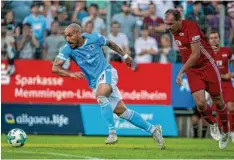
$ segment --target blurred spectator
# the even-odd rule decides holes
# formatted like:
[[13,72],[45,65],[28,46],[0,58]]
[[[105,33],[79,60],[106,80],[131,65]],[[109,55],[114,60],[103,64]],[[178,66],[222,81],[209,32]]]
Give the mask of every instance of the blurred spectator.
[[181,18],[183,21],[185,18],[184,9],[182,5],[178,5],[177,7],[176,5],[176,9],[180,12]]
[[171,0],[154,0],[154,2],[156,6],[157,16],[164,18],[164,15],[167,10],[175,7],[173,1]]
[[131,9],[133,14],[136,18],[136,22],[137,36],[140,34],[140,29],[143,24],[144,17],[146,17],[150,15],[149,8],[149,6],[152,2],[149,0],[133,0],[131,3]]
[[8,34],[10,33],[8,32],[6,26],[2,25],[1,28],[1,58],[4,59],[8,59],[8,71],[7,71],[9,75],[12,75],[15,71],[14,63],[15,53],[15,48],[16,50],[15,44],[15,40],[12,34]]
[[64,30],[71,22],[68,17],[68,15],[67,10],[65,6],[60,6],[62,7],[58,8],[56,12],[57,12],[57,20],[59,24],[60,28],[60,33],[63,33]]
[[[232,27],[234,27],[234,2],[229,2],[227,5],[227,9],[228,15],[229,15],[231,19]],[[233,52],[234,52],[234,36],[233,36],[230,44],[232,45],[230,46]],[[232,34],[234,34],[233,31]]]
[[[231,19],[230,17],[225,15],[224,22],[225,22],[224,25],[224,45],[227,46],[229,45],[233,37],[233,30],[234,32],[232,24]],[[220,17],[219,12],[220,14],[220,8],[222,4],[219,4],[218,8],[217,6],[216,9],[216,14],[211,16],[209,23],[208,32],[206,33],[211,33],[209,32],[213,31],[219,32],[219,25]]]
[[53,4],[53,2],[49,0],[43,0],[43,6],[40,7],[41,14],[45,16],[46,18],[46,27],[49,31],[50,30],[51,24],[54,20],[54,19],[57,15],[56,10],[57,10],[55,6],[53,6],[52,2]]
[[[149,6],[152,2],[149,0],[133,0],[131,3],[131,8],[134,15],[138,17],[145,17],[149,16],[150,12],[149,14]],[[140,26],[142,25],[141,23]]]
[[92,21],[88,21],[85,25],[85,27],[84,25],[82,30],[84,30],[82,31],[89,34],[93,33],[93,31],[94,25]]
[[84,18],[88,16],[88,14],[85,10],[85,2],[83,1],[78,1],[77,3],[76,1],[75,10],[73,13],[72,18],[72,22],[78,23],[81,24],[83,19]]
[[137,64],[144,63],[151,63],[153,59],[153,55],[156,55],[158,52],[158,48],[157,43],[155,39],[151,37],[149,37],[149,32],[147,26],[143,25],[141,28],[141,37],[137,38],[135,42],[135,53],[136,51],[135,61]]
[[134,41],[137,37],[137,32],[135,26],[136,28],[136,19],[130,12],[130,8],[128,2],[123,2],[122,8],[122,12],[113,16],[112,21],[117,21],[120,25],[120,31],[121,33],[125,33],[127,35],[129,42],[129,47],[132,48],[133,48],[134,44]]
[[121,12],[121,8],[124,2],[125,1],[120,1],[112,0],[111,3],[111,16],[112,16]]
[[158,43],[159,41],[158,45],[160,46],[161,42],[160,44],[160,37],[165,31],[165,27],[164,22],[162,18],[157,16],[156,13],[156,8],[154,4],[153,3],[149,5],[149,11],[150,15],[149,16],[144,18],[144,25],[147,25],[149,30],[149,34],[150,36],[155,38]]
[[17,24],[22,23],[24,21],[25,17],[29,15],[30,13],[30,8],[33,2],[30,0],[26,1],[11,1],[11,5],[10,3],[13,12],[15,16],[14,19],[16,23]]
[[50,36],[49,36],[45,39],[44,46],[43,55],[43,59],[46,59],[53,60],[59,52],[59,50],[66,42],[63,35],[59,34],[59,29],[58,31],[59,25],[60,24],[56,21],[54,21],[53,23],[52,21],[51,28],[51,32]]
[[15,36],[15,31],[16,25],[14,21],[14,15],[12,11],[10,10],[8,10],[5,15],[4,20],[2,24],[2,25],[6,27],[6,30],[9,36],[10,33],[12,36]]
[[166,35],[161,36],[161,43],[162,47],[159,49],[158,53],[155,57],[155,61],[161,63],[176,63],[177,59],[177,53],[171,46],[171,39],[169,35],[165,34]]
[[96,5],[98,4],[91,4],[88,9],[89,16],[84,18],[83,17],[82,26],[86,26],[84,25],[89,21],[93,21],[94,25],[94,29],[93,32],[97,32],[103,34],[104,36],[105,32],[104,30],[105,28],[105,24],[103,19],[98,16],[99,10],[98,6]]
[[86,5],[88,8],[94,4],[98,7],[99,11],[98,14],[99,12],[100,17],[105,18],[105,16],[107,12],[107,0],[98,0],[94,1],[90,0],[87,0],[86,3]]
[[[120,24],[118,22],[114,21],[111,24],[111,28],[110,32],[111,31],[109,35],[109,39],[117,44],[122,48],[124,52],[130,55],[129,42],[127,37],[126,34],[120,32]],[[117,61],[122,62],[122,58],[114,51],[112,49],[110,52],[111,53],[111,57],[110,60],[113,61]]]
[[38,40],[41,46],[42,46],[46,33],[46,20],[44,16],[39,14],[39,5],[37,4],[33,4],[31,7],[31,14],[26,17],[25,18],[23,23],[25,24],[26,23],[30,24],[32,28],[33,33]]
[[215,1],[203,1],[203,4],[204,14],[209,21],[211,17],[211,16],[216,14],[216,8],[218,8],[218,4],[221,2]]
[[19,53],[19,58],[22,59],[34,59],[36,51],[36,47],[37,49],[39,46],[39,42],[31,30],[31,24],[27,23],[25,23],[24,25],[23,23],[23,28],[22,35],[20,35],[17,39],[17,49]]
[[202,5],[200,1],[195,1],[193,4],[193,8],[192,12],[186,15],[186,20],[191,20],[198,24],[201,29],[203,32],[204,33],[206,34],[207,29],[207,25],[206,21],[207,22],[206,18],[202,13]]

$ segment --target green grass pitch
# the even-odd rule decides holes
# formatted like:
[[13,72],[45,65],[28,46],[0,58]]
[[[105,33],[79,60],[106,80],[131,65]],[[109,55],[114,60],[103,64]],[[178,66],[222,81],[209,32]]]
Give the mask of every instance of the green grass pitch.
[[166,150],[160,150],[156,144],[151,137],[119,137],[119,143],[115,145],[105,145],[104,141],[106,137],[93,137],[71,136],[57,136],[49,135],[51,136],[41,135],[29,135],[26,143],[24,147],[18,148],[13,148],[8,146],[7,141],[7,136],[2,134],[1,139],[1,158],[4,159],[189,159],[234,159],[234,144],[229,139],[229,144],[227,148],[221,151],[218,147],[218,143],[211,139],[200,139],[178,138],[165,138],[166,144]]

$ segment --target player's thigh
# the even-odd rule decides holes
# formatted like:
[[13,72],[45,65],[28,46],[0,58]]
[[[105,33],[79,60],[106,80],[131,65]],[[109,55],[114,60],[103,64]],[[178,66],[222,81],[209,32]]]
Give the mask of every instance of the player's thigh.
[[227,102],[228,111],[230,112],[234,112],[234,101],[232,102]]
[[112,92],[112,88],[109,84],[103,83],[102,83],[98,85],[96,92],[96,97],[100,96],[104,96],[109,97],[110,96]]
[[206,86],[204,82],[204,78],[202,72],[195,69],[190,69],[186,74],[188,79],[190,90],[192,94],[197,91],[204,90],[206,89]]
[[116,86],[118,79],[117,71],[113,68],[112,69],[108,69],[102,72],[98,78],[96,86],[97,86],[96,92],[96,96],[105,96],[109,97],[113,91],[113,90]]
[[205,109],[206,105],[205,94],[205,90],[203,89],[192,93],[192,95],[196,104],[198,111],[204,111],[206,108]]
[[233,105],[234,101],[234,89],[231,82],[229,83],[230,82],[225,83],[227,82],[223,83],[222,84],[222,89],[224,102],[227,104],[228,110],[229,108],[231,109]]
[[120,101],[122,101],[122,97],[119,90],[117,86],[115,86],[114,85],[113,90],[111,94],[108,98],[109,101],[111,105],[113,112],[119,105]]
[[220,96],[222,92],[221,85],[221,80],[219,72],[217,68],[217,67],[210,65],[208,69],[204,71],[206,83],[207,85],[205,86],[207,86],[206,90],[207,90],[211,97],[216,97]]

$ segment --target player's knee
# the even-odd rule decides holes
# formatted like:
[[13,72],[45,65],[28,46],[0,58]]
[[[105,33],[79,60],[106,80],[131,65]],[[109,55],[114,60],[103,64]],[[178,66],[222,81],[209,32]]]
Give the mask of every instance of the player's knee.
[[126,109],[124,113],[122,113],[119,117],[123,119],[130,120],[132,116],[133,112],[132,110],[128,109]]
[[218,110],[222,109],[224,106],[224,105],[223,101],[219,100],[215,100],[217,101],[214,101],[215,105]]
[[201,99],[196,101],[197,109],[200,111],[204,111],[206,108],[206,103],[205,99],[203,100]]
[[227,105],[229,113],[230,112],[234,112],[234,102],[228,102]]
[[109,101],[107,97],[103,96],[98,96],[97,99],[98,104],[102,107],[106,105],[108,102],[109,104]]

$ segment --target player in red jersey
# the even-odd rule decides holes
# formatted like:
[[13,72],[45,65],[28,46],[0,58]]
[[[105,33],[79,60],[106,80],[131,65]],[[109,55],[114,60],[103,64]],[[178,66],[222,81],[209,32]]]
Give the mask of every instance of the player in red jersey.
[[220,42],[219,33],[217,32],[211,32],[209,35],[209,42],[215,54],[214,55],[214,59],[221,75],[221,84],[223,93],[223,97],[228,109],[228,118],[230,130],[231,131],[230,135],[232,138],[233,143],[234,141],[234,88],[232,85],[231,78],[234,78],[234,72],[229,73],[228,68],[229,61],[230,62],[234,62],[234,54],[232,54],[232,52],[230,48],[226,47],[220,47]]
[[[202,116],[210,124],[211,135],[215,140],[219,141],[219,148],[223,149],[227,146],[228,142],[229,135],[228,131],[227,112],[227,108],[223,100],[220,81],[221,81],[218,69],[211,55],[214,54],[212,49],[209,44],[204,35],[197,24],[192,21],[186,20],[181,20],[181,16],[179,11],[174,9],[170,9],[166,11],[165,16],[164,22],[167,28],[173,35],[176,43],[179,49],[182,56],[183,67],[181,69],[177,77],[176,82],[180,85],[182,85],[182,77],[184,73],[186,73],[188,80],[191,92],[196,104],[198,110]],[[221,121],[223,126],[219,129],[217,121],[212,114],[212,110],[206,102],[205,97],[205,89],[211,96],[213,101],[217,108],[217,114]]]

